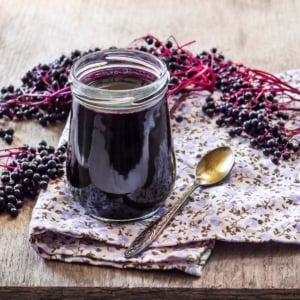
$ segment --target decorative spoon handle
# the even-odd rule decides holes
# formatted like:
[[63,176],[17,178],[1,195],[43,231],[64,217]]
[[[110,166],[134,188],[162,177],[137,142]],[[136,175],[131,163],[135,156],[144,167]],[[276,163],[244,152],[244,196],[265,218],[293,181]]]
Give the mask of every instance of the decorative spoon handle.
[[196,183],[190,187],[186,193],[178,200],[172,208],[159,218],[153,222],[147,227],[142,232],[141,234],[137,236],[133,242],[129,245],[124,254],[125,258],[131,258],[139,254],[149,246],[156,239],[171,220],[181,208],[191,194],[199,185]]

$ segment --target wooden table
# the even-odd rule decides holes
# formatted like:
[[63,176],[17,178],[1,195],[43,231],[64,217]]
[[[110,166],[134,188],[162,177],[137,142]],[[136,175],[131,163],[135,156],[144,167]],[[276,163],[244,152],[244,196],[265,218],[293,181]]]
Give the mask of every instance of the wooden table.
[[[151,32],[164,40],[173,33],[181,44],[194,39],[198,42],[190,48],[194,51],[218,47],[229,59],[271,72],[277,72],[300,67],[300,1],[294,0],[239,0],[218,1],[200,0],[158,0],[154,1],[138,0],[104,0],[100,1],[60,0],[45,1],[35,0],[0,0],[0,87],[10,83],[17,84],[20,77],[29,69],[40,62],[49,62],[64,53],[68,53],[75,48],[83,50],[98,46],[104,48],[112,45],[127,46],[133,39]],[[0,299],[149,299],[300,299],[300,247],[295,245],[266,244],[260,245],[218,243],[209,262],[205,267],[201,278],[195,278],[175,271],[167,272],[126,270],[44,261],[32,250],[28,242],[28,227],[34,203],[28,203],[16,221],[6,216],[0,215]],[[16,138],[17,143],[29,142],[33,145],[45,136],[54,145],[57,141],[61,128],[56,128],[51,131],[45,130],[31,124],[18,124]]]

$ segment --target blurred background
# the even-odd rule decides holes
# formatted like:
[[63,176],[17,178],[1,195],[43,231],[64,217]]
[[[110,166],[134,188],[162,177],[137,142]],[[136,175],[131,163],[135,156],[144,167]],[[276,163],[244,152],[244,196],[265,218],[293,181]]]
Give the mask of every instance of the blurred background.
[[0,87],[11,82],[16,83],[23,74],[39,62],[49,62],[58,57],[63,53],[68,54],[75,49],[85,50],[96,47],[105,48],[111,46],[125,47],[133,40],[148,33],[152,33],[164,41],[171,35],[175,36],[180,45],[193,40],[197,42],[189,47],[194,53],[216,47],[229,59],[271,72],[277,72],[300,67],[300,36],[299,32],[300,22],[300,1],[294,0],[174,0],[69,0],[9,0],[0,0],[0,55],[2,62],[0,66]]

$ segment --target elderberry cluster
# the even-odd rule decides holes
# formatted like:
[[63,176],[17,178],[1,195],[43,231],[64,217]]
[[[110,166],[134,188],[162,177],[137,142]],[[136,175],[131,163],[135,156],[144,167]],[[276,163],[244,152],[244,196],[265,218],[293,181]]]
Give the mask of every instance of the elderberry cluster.
[[[203,51],[195,56],[174,41],[169,40],[164,43],[153,36],[148,35],[140,39],[143,43],[136,45],[136,49],[154,54],[164,60],[171,75],[168,94],[175,94],[182,93],[181,97],[174,97],[174,103],[170,111],[172,117],[175,111],[184,100],[183,93],[200,90],[205,90],[211,92],[218,91],[221,95],[217,102],[211,97],[207,98],[202,111],[211,118],[217,117],[216,124],[229,127],[229,135],[233,137],[243,134],[250,137],[250,144],[254,147],[261,149],[265,155],[270,155],[273,162],[278,165],[280,159],[287,160],[291,157],[296,156],[300,149],[299,142],[293,138],[299,133],[299,129],[289,130],[285,129],[285,123],[290,117],[286,111],[294,109],[283,105],[276,99],[287,97],[290,103],[295,99],[291,94],[300,94],[298,90],[281,81],[278,77],[259,70],[255,70],[240,64],[236,64],[227,60],[215,47],[209,51]],[[180,122],[183,117],[176,115],[176,121]]]
[[[160,59],[164,61],[170,73],[169,94],[175,94],[179,92],[187,92],[197,90],[202,90],[204,89],[213,92],[214,86],[214,77],[213,70],[210,68],[211,62],[207,56],[205,51],[195,56],[194,55],[177,44],[175,40],[173,41],[170,39],[165,42],[159,40],[153,36],[147,35],[143,40],[144,44],[136,46],[136,49],[142,51],[147,52],[159,57]],[[215,60],[224,60],[223,56],[215,53]]]
[[[300,146],[300,142],[292,137],[297,132],[289,131],[285,128],[285,123],[290,117],[286,110],[294,110],[291,108],[285,107],[277,100],[277,96],[282,97],[288,96],[285,92],[300,93],[291,87],[290,87],[274,76],[258,70],[252,70],[244,66],[235,64],[229,61],[214,60],[215,49],[211,54],[203,54],[213,61],[212,67],[216,74],[216,79],[215,88],[222,94],[216,102],[213,97],[207,97],[205,102],[202,108],[204,113],[211,118],[217,116],[216,125],[229,127],[229,135],[232,137],[244,134],[250,137],[250,142],[251,146],[261,149],[265,156],[270,156],[273,163],[278,164],[281,159],[286,160],[298,153]],[[284,111],[280,110],[284,107]]]
[[[241,135],[250,136],[250,145],[261,150],[265,156],[270,156],[273,163],[278,164],[280,160],[288,160],[300,150],[300,144],[298,141],[287,135],[284,128],[284,123],[283,121],[288,119],[288,115],[285,113],[276,111],[276,106],[270,105],[268,109],[265,105],[265,98],[261,97],[256,101],[255,99],[249,107],[249,102],[254,99],[252,93],[246,92],[244,96],[240,96],[237,98],[231,97],[229,101],[224,100],[224,96],[219,97],[219,101],[215,101],[211,96],[207,97],[202,109],[205,114],[211,118],[217,115],[216,124],[219,126],[225,126],[230,128],[228,132],[231,137],[233,137]],[[277,103],[273,95],[268,95],[268,101],[273,101],[273,103]]]
[[[46,141],[41,141],[37,148],[26,145],[15,149],[19,149],[17,153],[14,152],[13,156],[7,158],[12,158],[8,164],[4,166],[4,170],[1,175],[0,192],[0,212],[8,212],[13,217],[17,217],[20,208],[23,206],[24,198],[35,199],[41,189],[46,189],[49,181],[61,177],[64,173],[64,168],[63,164],[66,159],[66,144],[62,145],[56,149],[54,147],[47,145]],[[8,152],[12,154],[13,152]]]
[[[23,84],[18,87],[11,85],[4,87],[0,90],[0,118],[6,118],[12,120],[30,120],[35,119],[43,126],[65,121],[68,115],[72,101],[69,87],[68,78],[72,64],[82,56],[88,53],[99,50],[97,47],[96,49],[83,52],[76,50],[72,52],[70,56],[63,55],[59,58],[48,64],[39,64],[25,74],[21,79]],[[8,137],[6,142],[11,143]]]
[[[151,36],[146,36],[145,39],[146,44],[140,45],[135,49],[152,54],[159,57],[166,63],[168,70],[173,72],[184,68],[184,65],[187,60],[187,56],[183,53],[184,52],[174,48],[173,42],[169,40],[164,43],[156,39]],[[179,78],[173,75],[170,79],[169,86],[170,89],[178,85],[179,83]],[[184,80],[184,74],[182,78]]]

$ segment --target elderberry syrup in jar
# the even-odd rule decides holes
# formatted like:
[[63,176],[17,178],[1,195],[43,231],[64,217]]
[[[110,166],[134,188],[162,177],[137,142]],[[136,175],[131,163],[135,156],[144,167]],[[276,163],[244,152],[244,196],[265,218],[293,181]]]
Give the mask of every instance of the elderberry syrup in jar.
[[70,121],[70,127],[67,166],[67,175],[75,200],[80,202],[88,214],[103,221],[132,221],[148,217],[154,214],[164,202],[171,190],[175,179],[175,160],[171,136],[170,122],[166,94],[169,76],[166,66],[162,61],[150,54],[133,50],[114,49],[92,53],[81,58],[73,65],[70,75],[70,80],[73,100]]

